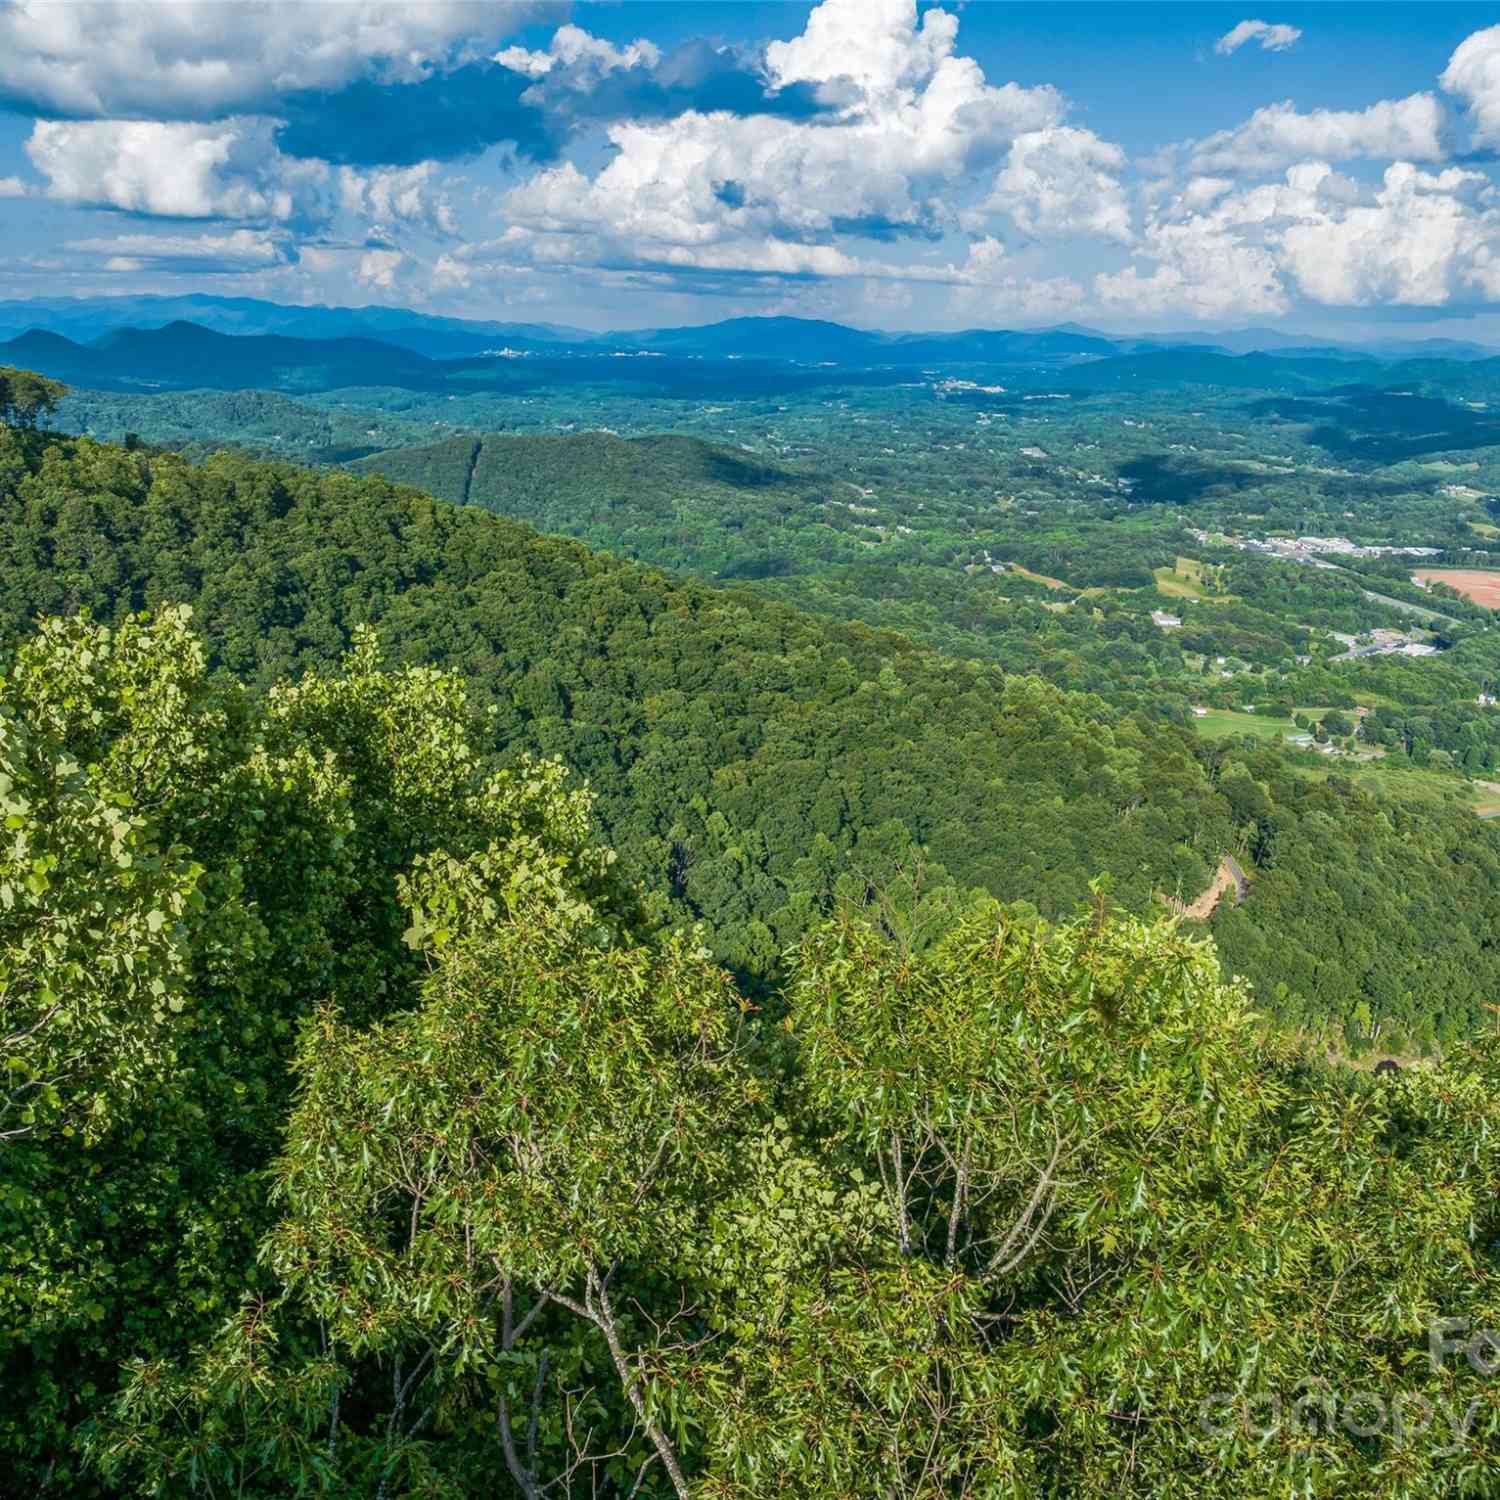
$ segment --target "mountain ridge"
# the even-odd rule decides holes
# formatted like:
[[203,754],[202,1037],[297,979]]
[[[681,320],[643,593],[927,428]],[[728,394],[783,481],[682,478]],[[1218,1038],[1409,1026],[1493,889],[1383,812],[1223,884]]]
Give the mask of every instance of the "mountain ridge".
[[[115,327],[84,343],[38,327],[0,344],[0,364],[16,364],[81,387],[124,390],[249,389],[308,391],[379,385],[467,393],[484,389],[518,392],[542,382],[619,381],[659,386],[663,394],[704,394],[758,382],[762,390],[859,380],[889,383],[956,372],[996,370],[1008,385],[1057,390],[1103,390],[1191,384],[1291,392],[1436,378],[1457,393],[1493,395],[1483,383],[1500,370],[1500,357],[1391,359],[1317,346],[1241,355],[1207,345],[1116,345],[1077,333],[974,330],[953,335],[882,337],[846,328],[836,349],[824,324],[802,320],[734,320],[684,332],[662,331],[661,341],[627,348],[602,344],[516,343],[436,357],[367,334],[315,339],[280,333],[227,333],[179,318],[160,327]],[[811,360],[814,353],[837,353],[839,358]]]
[[1392,359],[1428,355],[1458,359],[1483,358],[1500,351],[1477,342],[1447,339],[1339,339],[1264,326],[1229,329],[1110,331],[1071,322],[1022,329],[894,330],[865,329],[825,319],[750,315],[693,324],[593,330],[557,323],[465,318],[385,305],[285,304],[254,298],[192,293],[101,297],[0,299],[0,342],[32,327],[63,334],[78,341],[125,326],[158,326],[185,318],[222,333],[276,333],[311,338],[366,336],[436,358],[474,352],[497,338],[540,345],[704,348],[738,332],[824,333],[845,347],[889,350],[924,342],[956,346],[1002,334],[1015,340],[1058,336],[1100,341],[1122,349],[1211,344],[1233,354],[1311,348],[1338,348]]

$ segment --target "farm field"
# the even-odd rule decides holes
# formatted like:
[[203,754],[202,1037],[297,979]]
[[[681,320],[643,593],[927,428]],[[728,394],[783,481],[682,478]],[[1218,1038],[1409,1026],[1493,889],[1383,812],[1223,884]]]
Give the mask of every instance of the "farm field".
[[[1320,776],[1332,773],[1354,779],[1398,795],[1447,801],[1456,797],[1466,802],[1480,818],[1500,817],[1500,782],[1478,780],[1470,781],[1452,773],[1403,764],[1380,752],[1365,757],[1336,756],[1316,767],[1308,766],[1305,774]],[[1300,731],[1292,720],[1235,711],[1213,710],[1207,716],[1194,719],[1194,727],[1205,737],[1248,735],[1270,742]],[[1297,711],[1315,722],[1331,709],[1307,707]]]
[[1426,582],[1442,583],[1454,589],[1475,603],[1488,608],[1500,608],[1500,570],[1474,569],[1440,569],[1422,568],[1415,570],[1413,576]]
[[1168,598],[1193,600],[1201,602],[1207,597],[1197,582],[1182,576],[1172,567],[1160,567],[1153,570],[1153,575],[1157,591]]
[[1296,731],[1296,727],[1290,719],[1276,718],[1236,711],[1213,709],[1205,717],[1195,717],[1193,722],[1197,732],[1206,737],[1248,734],[1265,740],[1274,740]]
[[[1234,734],[1249,734],[1259,738],[1271,740],[1288,735],[1302,732],[1292,719],[1232,710],[1211,709],[1205,717],[1194,717],[1193,723],[1198,732],[1206,737]],[[1319,722],[1327,714],[1333,711],[1330,707],[1298,707],[1296,712],[1315,722]],[[1344,710],[1352,716],[1353,711]]]

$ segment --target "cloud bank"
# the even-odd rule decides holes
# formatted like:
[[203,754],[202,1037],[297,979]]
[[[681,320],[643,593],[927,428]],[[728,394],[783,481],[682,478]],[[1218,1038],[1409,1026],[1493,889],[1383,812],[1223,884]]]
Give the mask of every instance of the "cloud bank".
[[[428,4],[191,0],[0,0],[0,107],[26,116],[25,175],[0,176],[7,215],[73,214],[53,249],[82,276],[129,278],[215,277],[269,294],[402,298],[452,307],[647,295],[883,316],[918,305],[936,320],[1029,321],[1096,314],[1143,322],[1285,316],[1309,307],[1412,308],[1500,302],[1500,220],[1491,160],[1500,152],[1500,25],[1460,38],[1438,78],[1413,77],[1408,92],[1333,109],[1308,98],[1255,98],[1249,82],[1240,123],[1131,155],[1090,107],[1043,77],[1005,77],[964,45],[971,14],[904,0],[820,0],[795,33],[751,43],[699,35],[658,42],[647,25],[600,37],[542,0],[435,0]],[[1217,39],[1218,55],[1317,45],[1296,27],[1252,18]]]

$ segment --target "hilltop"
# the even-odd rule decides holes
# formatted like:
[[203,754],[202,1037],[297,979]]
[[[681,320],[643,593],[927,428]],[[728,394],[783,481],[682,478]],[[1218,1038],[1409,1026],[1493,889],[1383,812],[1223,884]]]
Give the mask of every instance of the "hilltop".
[[[496,771],[462,677],[388,662],[365,627],[335,665],[255,691],[211,663],[184,608],[144,616],[40,619],[7,654],[0,682],[0,954],[6,1062],[0,1159],[0,1467],[10,1492],[94,1499],[309,1493],[411,1500],[545,1493],[682,1500],[862,1500],[941,1469],[943,1494],[1196,1500],[1279,1493],[1289,1462],[1277,1444],[1235,1441],[1236,1388],[1298,1391],[1314,1366],[1350,1416],[1367,1412],[1399,1360],[1393,1419],[1402,1477],[1391,1489],[1385,1444],[1329,1445],[1335,1492],[1393,1499],[1440,1490],[1459,1442],[1472,1444],[1471,1478],[1498,1470],[1483,1370],[1458,1356],[1493,1304],[1496,1279],[1487,1249],[1500,1173],[1497,1046],[1481,1036],[1435,1063],[1371,1077],[1301,1059],[1263,1026],[1208,944],[1172,921],[1131,919],[1094,882],[1087,912],[1053,925],[975,895],[918,929],[895,891],[853,891],[791,944],[775,988],[757,998],[724,973],[697,933],[662,924],[661,889],[632,890],[594,824],[590,794],[558,764],[523,755]],[[184,475],[164,471],[156,521],[181,500]],[[1211,1328],[1278,1328],[1246,1350]],[[273,476],[240,476],[271,500]]]
[[590,545],[663,565],[681,565],[702,576],[724,578],[766,576],[792,567],[788,558],[769,549],[757,556],[753,536],[821,512],[826,503],[858,494],[851,485],[817,473],[792,469],[767,457],[686,436],[654,435],[626,439],[606,432],[562,436],[494,434],[452,438],[435,445],[403,448],[363,458],[350,465],[359,473],[379,473],[455,503],[469,504],[529,522],[544,531],[577,537]]

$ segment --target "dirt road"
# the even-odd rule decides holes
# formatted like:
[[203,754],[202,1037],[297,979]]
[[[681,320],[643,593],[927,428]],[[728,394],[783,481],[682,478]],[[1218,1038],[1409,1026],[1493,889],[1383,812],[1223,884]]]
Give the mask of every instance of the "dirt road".
[[1231,856],[1226,855],[1221,861],[1212,883],[1203,893],[1190,904],[1185,904],[1174,898],[1167,898],[1167,903],[1180,917],[1195,921],[1205,921],[1212,916],[1226,892],[1234,891],[1234,904],[1238,904],[1248,893],[1249,881],[1239,863]]

